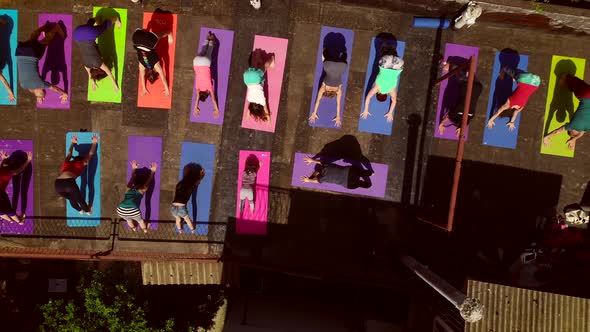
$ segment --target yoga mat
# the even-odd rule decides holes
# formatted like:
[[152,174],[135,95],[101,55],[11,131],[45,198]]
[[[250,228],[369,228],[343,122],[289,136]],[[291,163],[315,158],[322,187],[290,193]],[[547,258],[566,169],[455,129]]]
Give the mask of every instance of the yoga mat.
[[[91,206],[92,215],[81,214],[71,206],[69,202],[66,202],[67,225],[70,227],[97,227],[100,225],[101,209],[101,198],[100,177],[101,179],[100,159],[101,143],[99,134],[99,140],[95,154],[89,161],[82,173],[76,180],[78,186],[87,203]],[[92,145],[92,136],[99,133],[89,132],[71,132],[66,134],[66,156],[70,145],[71,137],[75,134],[78,138],[78,144],[74,147],[73,156],[83,155],[84,156],[88,155]]]
[[[275,67],[266,71],[266,79],[268,87],[267,103],[271,114],[271,120],[270,124],[257,122],[252,119],[247,120],[246,115],[248,104],[247,99],[245,102],[242,121],[242,127],[245,128],[270,132],[274,132],[278,113],[285,64],[286,60],[288,44],[288,39],[256,35],[254,41],[253,50],[259,48],[271,53],[275,53]],[[239,79],[243,81],[242,75]]]
[[[508,99],[517,87],[517,83],[506,74],[503,80],[498,79],[500,69],[504,66],[516,67],[523,71],[527,71],[528,65],[528,55],[518,55],[496,52],[491,81],[486,120],[484,127],[483,145],[487,145],[515,149],[517,144],[519,124],[522,112],[518,114],[515,120],[515,129],[511,132],[506,125],[510,121],[510,117],[498,117],[494,120],[495,126],[489,130],[487,123],[492,116]],[[525,105],[524,112],[529,109]]]
[[[315,164],[308,165],[303,158],[306,156],[313,156],[313,154],[296,153],[294,159],[294,166],[291,185],[297,187],[324,190],[345,193],[382,198],[385,196],[388,172],[388,165],[370,162],[375,173],[370,178],[373,185],[369,188],[364,188],[348,189],[340,185],[328,183],[304,183],[299,179],[303,176],[308,176],[312,174],[314,170]],[[351,165],[341,160],[339,160],[334,162],[334,164],[345,166]]]
[[[393,122],[387,122],[387,120],[384,116],[388,112],[391,102],[391,98],[388,96],[386,101],[382,102],[377,101],[376,95],[371,98],[369,109],[369,113],[371,113],[366,120],[359,117],[359,125],[358,130],[361,131],[387,135],[391,135]],[[361,115],[365,107],[365,98],[368,93],[373,87],[374,83],[379,72],[379,59],[377,55],[377,51],[386,40],[376,38],[372,38],[369,58],[368,63],[363,97],[361,107]],[[405,47],[405,42],[396,40],[398,57],[403,58]],[[398,79],[398,86],[397,90],[399,90],[399,81],[401,75]],[[394,119],[395,117],[395,108],[394,110]]]
[[[443,108],[443,104],[449,99],[449,104],[453,105],[458,96],[459,91],[453,90],[447,91],[448,79],[440,83],[439,95],[437,109],[435,125],[435,137],[445,139],[457,140],[459,138],[454,134],[457,127],[447,122],[447,126],[443,135],[439,135],[438,128],[439,124],[444,115],[441,112]],[[467,60],[472,56],[475,56],[476,61],[478,56],[478,48],[456,44],[447,43],[445,49],[445,60],[452,56],[461,57]],[[466,141],[468,137],[468,128],[465,128],[464,132]]]
[[[239,160],[238,183],[236,203],[236,232],[239,234],[249,234],[264,235],[267,231],[266,227],[268,207],[268,197],[271,157],[270,152],[262,151],[251,151],[241,150],[239,154]],[[250,212],[248,203],[245,201],[244,214],[240,218],[240,192],[242,185],[242,174],[244,170],[246,160],[251,154],[256,156],[261,163],[261,166],[257,174],[256,183],[254,187],[254,198],[255,202],[254,215]]]
[[[574,73],[577,78],[584,79],[585,59],[579,58],[568,57],[553,55],[552,60],[544,119],[543,132],[543,136],[552,131],[570,122],[576,109],[580,101],[565,86],[556,89],[556,82],[558,78],[558,74],[565,72]],[[541,141],[541,153],[572,158],[574,157],[574,150],[569,149],[566,142],[570,138],[566,132],[563,132],[558,135],[551,137],[551,143],[549,147],[545,147]]]
[[[25,205],[24,211],[27,217],[23,226],[16,223],[11,224],[3,219],[0,223],[0,234],[33,234],[34,226],[34,221],[32,217],[34,216],[34,169],[35,157],[22,173],[12,178],[6,189],[6,192],[11,201],[16,213],[20,215],[23,209],[23,205]],[[17,150],[21,150],[27,152],[33,152],[33,140],[0,140],[0,150],[5,151],[8,155]],[[12,197],[16,190],[16,197]],[[22,200],[26,198],[26,203]]]
[[200,32],[200,37],[196,55],[200,50],[207,37],[209,31],[215,34],[218,43],[212,54],[211,75],[219,110],[219,116],[216,118],[213,117],[213,105],[210,97],[203,102],[199,103],[200,109],[200,113],[198,117],[194,115],[193,111],[195,103],[198,97],[194,82],[193,85],[193,94],[190,111],[190,122],[207,123],[221,125],[223,122],[227,95],[227,91],[233,43],[234,32],[229,30],[213,29],[205,27],[201,27]]
[[37,104],[37,108],[54,109],[69,109],[71,97],[71,78],[72,56],[72,15],[62,14],[39,14],[38,21],[39,27],[46,22],[60,25],[65,34],[65,38],[62,38],[57,34],[47,47],[44,55],[39,62],[39,68],[42,79],[62,89],[69,95],[68,100],[65,104],[62,104],[58,93],[46,88],[46,96],[42,104]]
[[[324,77],[322,56],[324,48],[335,48],[347,51],[347,60],[348,66],[342,77],[341,116],[341,121],[344,121],[344,115],[346,90],[352,52],[352,46],[354,38],[354,33],[352,30],[323,26],[322,25],[318,50],[314,78],[314,82],[311,99],[310,114],[312,114],[316,100],[317,93],[320,87]],[[309,125],[313,127],[336,128],[332,120],[336,115],[336,98],[322,98],[317,113],[319,117],[314,124]]]
[[109,18],[117,14],[121,22],[121,28],[117,28],[112,24],[97,40],[102,58],[105,64],[109,67],[119,87],[118,93],[114,91],[112,83],[109,78],[105,78],[100,81],[96,90],[93,92],[91,81],[88,82],[88,101],[101,102],[121,103],[122,92],[121,94],[124,69],[126,35],[127,25],[127,9],[117,8],[97,7],[93,7],[93,14],[95,17],[98,13],[101,17]]
[[[146,167],[149,169],[152,162],[156,162],[158,166],[153,179],[153,183],[150,187],[151,189],[146,192],[142,200],[140,208],[144,220],[149,223],[149,229],[157,229],[157,222],[159,218],[160,188],[160,177],[162,165],[162,137],[137,136],[128,136],[128,154],[127,173],[126,184],[132,173],[131,162],[135,159],[139,164],[138,169]],[[150,197],[150,190],[151,192],[151,200]]]
[[13,103],[9,102],[8,94],[4,86],[0,84],[0,105],[15,105],[18,100],[17,69],[17,62],[14,55],[17,46],[18,24],[18,11],[11,9],[0,9],[0,18],[8,22],[8,24],[4,26],[0,26],[0,45],[3,45],[0,49],[0,69],[12,90],[15,97],[15,102]]
[[[193,162],[201,165],[205,171],[205,176],[201,181],[196,191],[189,200],[187,207],[189,211],[189,215],[192,221],[205,222],[209,222],[212,190],[215,165],[215,145],[189,142],[183,142],[181,146],[181,155],[179,177],[179,182],[182,178],[183,174],[183,169],[188,163]],[[208,225],[198,225],[196,228],[198,235],[208,235]],[[190,228],[183,222],[183,233],[190,233]]]
[[[170,109],[173,92],[173,81],[175,53],[176,40],[177,18],[177,14],[161,13],[143,13],[143,28],[156,33],[161,32],[172,31],[174,42],[169,44],[166,37],[159,40],[156,46],[156,51],[160,58],[160,64],[167,79],[170,92],[169,97],[163,93],[164,87],[160,76],[153,84],[146,80],[146,87],[150,94],[142,95],[140,82],[138,79],[138,96],[137,107],[144,107],[166,109]],[[134,62],[139,66],[136,56]]]

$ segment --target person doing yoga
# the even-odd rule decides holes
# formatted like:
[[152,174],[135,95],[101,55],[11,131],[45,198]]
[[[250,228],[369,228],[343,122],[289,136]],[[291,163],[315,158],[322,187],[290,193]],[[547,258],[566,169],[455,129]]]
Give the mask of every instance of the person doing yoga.
[[[61,102],[65,104],[68,99],[68,94],[60,88],[47,82],[43,81],[39,73],[39,61],[43,56],[48,45],[58,34],[61,38],[65,38],[65,34],[59,24],[54,24],[47,22],[32,33],[27,41],[20,42],[19,40],[15,53],[17,59],[18,75],[20,86],[25,89],[33,93],[36,97],[38,105],[43,102],[46,94],[46,89],[52,90],[60,94]],[[44,32],[44,37],[40,42],[38,39],[41,35]]]
[[169,86],[161,65],[160,57],[155,49],[160,38],[167,37],[169,43],[173,43],[173,36],[171,31],[157,33],[149,31],[145,29],[136,29],[132,36],[133,46],[136,49],[139,62],[139,76],[143,96],[149,93],[146,87],[146,79],[152,83],[154,83],[160,75],[164,88],[163,92],[166,96],[170,96]]
[[532,94],[539,88],[541,81],[540,77],[534,74],[522,71],[517,68],[503,67],[498,75],[500,80],[503,80],[506,74],[513,80],[517,82],[517,88],[508,99],[488,121],[487,126],[491,129],[495,124],[494,120],[498,117],[510,117],[510,120],[507,124],[509,131],[513,131],[515,127],[514,123],[519,112],[523,110]]
[[176,227],[179,233],[182,233],[182,219],[186,222],[191,232],[195,233],[195,227],[189,215],[189,212],[187,208],[187,203],[193,194],[197,189],[201,181],[205,175],[205,171],[201,165],[194,163],[189,163],[183,167],[183,177],[181,181],[177,183],[175,190],[174,198],[170,208],[171,214],[175,217]]
[[371,113],[369,112],[370,102],[373,96],[376,95],[376,99],[380,102],[385,102],[388,95],[392,98],[388,112],[384,116],[388,122],[392,122],[394,109],[397,101],[397,89],[400,75],[403,69],[404,61],[398,57],[395,47],[388,45],[390,47],[385,47],[385,44],[381,51],[381,55],[379,61],[379,71],[372,89],[366,94],[364,110],[361,115],[362,119],[366,119]]
[[324,78],[318,91],[313,111],[309,118],[309,122],[313,124],[317,120],[319,119],[317,112],[322,98],[336,98],[336,117],[332,120],[337,128],[341,126],[341,110],[342,88],[343,81],[342,77],[348,66],[347,61],[347,53],[325,48],[322,55],[323,63],[323,68]]
[[78,26],[74,29],[73,36],[74,42],[78,45],[81,56],[81,61],[88,75],[89,80],[92,82],[92,89],[96,90],[97,86],[97,82],[107,77],[111,80],[115,93],[119,90],[117,82],[108,66],[104,62],[96,41],[113,23],[117,28],[121,28],[121,22],[117,16],[104,19],[98,16],[88,20],[86,24]]
[[567,142],[568,148],[572,150],[575,149],[576,141],[583,136],[586,132],[590,131],[590,85],[571,74],[564,74],[559,79],[557,84],[564,85],[579,99],[579,103],[578,107],[570,121],[570,122],[554,130],[546,135],[543,140],[544,146],[549,146],[551,142],[551,137],[552,137],[566,130],[570,138]]
[[134,159],[131,163],[132,169],[132,173],[128,183],[124,198],[116,209],[118,216],[126,221],[131,230],[136,231],[137,223],[145,234],[148,230],[148,224],[143,220],[140,209],[140,204],[143,197],[153,180],[157,167],[156,163],[151,164],[149,175],[143,174],[144,172],[138,176],[138,164]]
[[32,160],[32,152],[25,152],[21,150],[16,150],[9,157],[5,151],[0,151],[0,158],[2,159],[0,163],[0,218],[11,223],[17,222],[19,224],[24,224],[25,216],[24,211],[19,218],[16,213],[16,207],[13,207],[6,191],[6,189],[13,176],[17,175],[25,170],[25,169]]
[[219,111],[211,75],[212,52],[216,46],[216,39],[213,33],[209,32],[206,40],[197,56],[193,60],[193,67],[195,74],[195,86],[198,96],[195,102],[193,112],[196,117],[200,115],[199,102],[203,102],[210,96],[214,108],[213,113],[214,118],[219,118]]
[[372,184],[370,176],[374,174],[373,171],[360,168],[354,165],[342,166],[330,163],[325,164],[320,160],[307,156],[303,160],[308,164],[316,164],[314,171],[310,176],[301,176],[300,181],[307,183],[328,183],[340,185],[348,189],[365,188],[370,188]]
[[255,196],[254,189],[256,185],[257,172],[260,168],[262,164],[256,156],[253,154],[247,157],[242,175],[242,183],[240,191],[240,217],[242,217],[244,212],[245,200],[248,199],[249,207],[251,214],[253,214],[255,209]]
[[271,115],[269,110],[264,88],[265,78],[265,74],[268,69],[273,69],[275,65],[275,53],[268,53],[261,49],[256,49],[251,52],[249,59],[249,68],[244,72],[243,77],[245,83],[247,87],[248,112],[246,112],[247,119],[252,118],[256,121],[261,121],[270,124],[271,120]]
[[[0,81],[7,91],[8,97],[8,99],[10,103],[14,103],[16,99],[15,98],[13,91],[10,85],[6,79],[3,75],[1,71],[4,68],[0,68]],[[6,26],[9,25],[7,24],[9,23],[2,19],[0,19],[0,29],[2,29]]]

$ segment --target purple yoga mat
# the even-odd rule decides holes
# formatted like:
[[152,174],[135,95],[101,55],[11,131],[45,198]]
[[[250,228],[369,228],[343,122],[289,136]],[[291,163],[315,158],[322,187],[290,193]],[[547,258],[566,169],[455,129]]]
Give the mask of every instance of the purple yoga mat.
[[[459,91],[453,90],[447,91],[448,80],[444,80],[440,85],[440,86],[435,125],[435,137],[439,138],[456,140],[458,139],[455,133],[457,127],[448,122],[443,135],[439,134],[438,129],[439,124],[444,115],[441,111],[443,107],[443,103],[453,104],[458,97]],[[449,59],[449,57],[460,57],[468,60],[471,56],[475,57],[477,62],[478,52],[478,48],[456,44],[447,43],[445,49],[445,61]],[[465,139],[467,139],[468,133],[468,127],[465,130]]]
[[[23,209],[23,198],[26,198],[26,206],[24,210],[25,214],[32,217],[34,214],[34,187],[33,183],[34,179],[34,175],[33,168],[35,160],[33,159],[30,164],[21,174],[14,177],[7,186],[6,191],[16,211],[16,213],[20,215]],[[34,220],[30,218],[26,218],[24,225],[20,225],[16,223],[11,224],[4,220],[0,221],[0,234],[32,234],[34,227]],[[0,140],[0,150],[5,151],[8,155],[17,150],[22,150],[26,152],[33,151],[33,140]],[[16,188],[14,187],[15,183],[20,177],[20,196],[13,198],[13,193]],[[29,180],[28,187],[25,183]],[[26,191],[26,196],[21,195]]]
[[[359,195],[383,198],[385,194],[388,172],[388,165],[384,164],[370,163],[375,173],[370,178],[373,185],[369,188],[348,189],[339,185],[327,183],[306,183],[299,180],[303,176],[308,176],[313,173],[315,164],[308,165],[303,159],[306,156],[313,156],[313,154],[296,153],[294,159],[294,166],[291,186],[298,187],[325,190],[343,193],[349,193]],[[339,160],[334,162],[334,164],[345,166],[351,165],[348,163]]]
[[[52,24],[60,24],[65,33],[65,38],[62,39],[58,34],[47,47],[44,55],[39,62],[39,71],[43,80],[57,86],[70,94],[71,88],[72,45],[72,15],[60,14],[40,14],[38,20],[40,26],[48,21]],[[42,104],[37,104],[37,108],[56,109],[70,109],[71,94],[68,99],[65,104],[61,104],[60,95],[56,92],[46,89],[46,96]]]
[[197,118],[193,112],[194,106],[198,96],[194,82],[193,84],[193,94],[190,111],[190,121],[195,122],[215,124],[221,125],[223,123],[225,107],[227,95],[227,90],[233,43],[234,32],[229,30],[214,29],[203,27],[200,30],[200,37],[196,55],[200,50],[207,37],[209,30],[217,37],[218,43],[212,54],[211,75],[219,109],[219,117],[213,118],[213,105],[210,97],[203,102],[199,102],[200,108],[200,113]]
[[[153,179],[154,183],[151,199],[148,198],[148,190],[143,198],[140,207],[143,219],[150,222],[149,229],[157,229],[157,221],[159,217],[160,187],[160,180],[162,152],[162,137],[135,136],[128,136],[128,154],[127,177],[126,181],[128,181],[132,172],[131,163],[134,159],[139,163],[138,169],[146,167],[149,169],[152,162],[156,162],[158,167]],[[151,205],[151,213],[149,213],[145,204]]]
[[[320,42],[318,50],[314,78],[314,84],[311,97],[310,116],[313,112],[318,90],[322,82],[323,65],[322,56],[324,48],[332,48],[339,49],[344,46],[347,53],[347,60],[348,66],[342,77],[342,89],[340,119],[344,120],[343,111],[344,113],[346,90],[352,52],[352,46],[354,38],[354,32],[351,30],[322,26],[320,37]],[[336,98],[322,98],[316,114],[320,117],[312,124],[309,125],[313,127],[335,128],[338,129],[342,127],[335,127],[333,120],[336,115]]]

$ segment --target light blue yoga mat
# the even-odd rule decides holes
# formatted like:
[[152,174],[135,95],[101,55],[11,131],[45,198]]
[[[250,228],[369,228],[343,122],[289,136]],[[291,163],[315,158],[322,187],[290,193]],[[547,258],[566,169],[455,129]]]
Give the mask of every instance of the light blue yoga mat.
[[[391,103],[391,98],[388,96],[386,101],[382,102],[378,101],[375,94],[370,101],[369,111],[370,115],[365,119],[359,118],[359,125],[358,130],[361,131],[387,135],[391,135],[393,122],[387,122],[385,115],[388,111]],[[397,45],[396,49],[399,57],[403,58],[405,47],[405,42],[401,41],[394,41],[376,38],[372,38],[370,52],[367,69],[363,98],[360,113],[364,111],[366,96],[373,86],[379,71],[379,59],[377,55],[377,51],[385,41]],[[398,86],[397,90],[399,90],[399,81],[401,75],[398,78]],[[395,118],[395,108],[394,110],[394,120]]]
[[0,83],[0,105],[16,105],[18,88],[17,71],[17,63],[14,54],[17,46],[18,24],[18,11],[11,9],[0,9],[0,18],[8,23],[7,25],[0,25],[0,53],[0,70],[10,86],[16,99],[14,103],[9,102],[8,94],[4,86]]
[[[181,155],[179,177],[179,181],[182,179],[183,169],[187,164],[193,162],[201,165],[205,171],[205,176],[201,181],[198,187],[189,200],[188,205],[189,215],[192,221],[205,222],[209,221],[214,172],[215,166],[215,145],[189,142],[183,142],[181,148]],[[197,235],[208,235],[208,225],[196,225]],[[183,223],[183,233],[191,233],[186,223]]]
[[[82,173],[75,181],[87,203],[91,205],[92,215],[81,214],[70,205],[69,201],[66,202],[67,225],[70,227],[96,227],[100,225],[101,209],[100,172],[100,159],[101,143],[99,134],[99,140],[95,154],[89,161]],[[99,133],[87,132],[70,132],[66,134],[66,155],[70,145],[71,137],[75,134],[78,138],[78,144],[74,147],[73,154],[74,157],[80,155],[84,156],[88,154],[92,145],[92,136]]]
[[517,84],[506,74],[503,80],[497,78],[502,67],[507,66],[512,68],[516,67],[521,70],[527,71],[528,67],[528,56],[500,52],[496,52],[491,81],[486,120],[484,129],[483,144],[486,145],[515,149],[517,144],[519,124],[521,116],[520,112],[517,116],[514,123],[516,128],[510,132],[506,124],[511,120],[507,117],[498,117],[494,120],[495,126],[491,129],[487,127],[487,122],[491,117],[508,99],[516,88]]

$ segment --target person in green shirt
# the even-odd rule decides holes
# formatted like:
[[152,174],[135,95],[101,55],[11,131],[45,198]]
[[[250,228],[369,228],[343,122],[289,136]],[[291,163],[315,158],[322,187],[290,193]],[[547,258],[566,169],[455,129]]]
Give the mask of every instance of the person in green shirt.
[[132,173],[129,181],[127,185],[127,189],[125,193],[125,197],[117,207],[117,214],[126,221],[131,230],[135,231],[138,223],[143,232],[147,234],[148,225],[143,219],[141,214],[140,207],[141,200],[153,180],[157,167],[156,163],[151,164],[149,176],[137,176],[138,163],[134,159],[131,164],[132,168]]
[[364,111],[361,114],[362,119],[366,119],[371,114],[369,110],[371,98],[376,95],[376,99],[380,102],[385,102],[390,95],[391,99],[391,103],[388,111],[384,116],[388,122],[393,122],[393,114],[397,99],[397,89],[400,75],[403,69],[404,61],[398,57],[395,48],[391,47],[382,54],[379,60],[379,72],[371,90],[366,94]]

